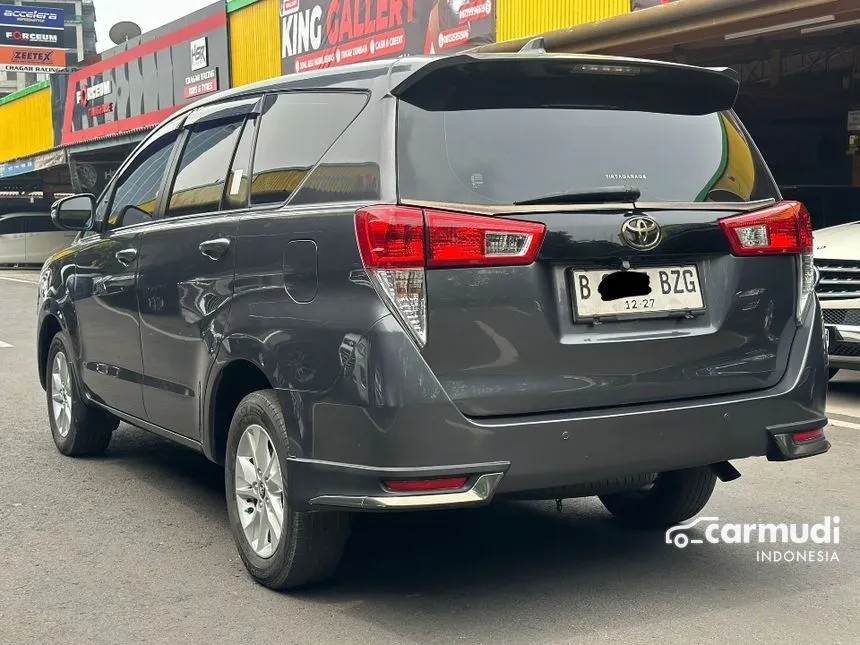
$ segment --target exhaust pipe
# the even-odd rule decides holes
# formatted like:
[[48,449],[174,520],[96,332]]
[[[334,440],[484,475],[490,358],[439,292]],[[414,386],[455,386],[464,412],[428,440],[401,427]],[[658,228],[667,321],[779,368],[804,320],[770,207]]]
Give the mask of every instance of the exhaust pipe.
[[741,474],[729,461],[719,462],[720,463],[711,464],[711,468],[721,482],[731,482],[741,477]]

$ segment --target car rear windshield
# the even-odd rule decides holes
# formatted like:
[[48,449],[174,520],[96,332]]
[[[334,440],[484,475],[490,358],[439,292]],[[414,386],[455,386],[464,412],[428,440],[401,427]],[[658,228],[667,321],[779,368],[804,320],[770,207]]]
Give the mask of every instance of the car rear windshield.
[[553,106],[439,110],[400,101],[398,111],[398,170],[400,199],[490,205],[505,205],[553,194],[626,186],[640,190],[642,202],[744,202],[778,198],[778,191],[761,157],[732,112],[692,114],[639,111],[635,109],[585,109]]

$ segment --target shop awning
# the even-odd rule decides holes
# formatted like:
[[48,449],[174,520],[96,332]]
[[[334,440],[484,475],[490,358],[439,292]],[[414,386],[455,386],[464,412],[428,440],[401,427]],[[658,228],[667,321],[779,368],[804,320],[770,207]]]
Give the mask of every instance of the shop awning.
[[65,149],[59,149],[3,163],[0,163],[0,180],[27,174],[55,167],[64,165],[68,163],[68,157]]
[[[674,2],[600,21],[535,35],[543,36],[547,50],[555,52],[604,53],[635,55],[647,55],[680,49],[710,49],[740,45],[772,38],[816,37],[860,24],[860,1],[851,0],[680,0]],[[517,51],[531,38],[515,40],[481,46],[473,50],[487,53]]]

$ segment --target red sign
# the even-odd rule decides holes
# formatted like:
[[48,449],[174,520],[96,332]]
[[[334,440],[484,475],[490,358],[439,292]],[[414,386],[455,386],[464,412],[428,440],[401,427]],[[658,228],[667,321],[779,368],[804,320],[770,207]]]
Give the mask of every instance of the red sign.
[[185,99],[195,98],[203,95],[215,92],[219,89],[218,81],[217,68],[213,68],[190,76],[185,79],[184,95]]
[[303,0],[299,2],[281,0],[282,68],[286,74],[371,60],[416,54],[448,53],[495,41],[495,0]]
[[187,99],[195,98],[200,96],[218,91],[218,78],[214,78],[206,81],[184,87],[184,98]]
[[88,112],[91,117],[101,116],[102,115],[112,113],[114,110],[114,104],[111,102],[89,108]]
[[406,34],[404,29],[398,29],[375,36],[358,40],[353,40],[341,47],[333,47],[304,56],[298,57],[295,62],[295,72],[306,71],[322,67],[328,67],[356,63],[373,59],[395,56],[404,52],[406,47]]

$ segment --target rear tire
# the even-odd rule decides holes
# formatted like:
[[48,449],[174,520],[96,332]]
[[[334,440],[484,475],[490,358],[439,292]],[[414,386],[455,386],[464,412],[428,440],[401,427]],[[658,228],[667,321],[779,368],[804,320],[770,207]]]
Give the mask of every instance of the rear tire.
[[52,340],[46,360],[45,383],[49,421],[52,434],[56,447],[62,454],[72,457],[94,456],[103,454],[109,445],[113,431],[119,426],[119,420],[114,416],[87,403],[82,395],[75,371],[70,360],[71,355],[61,334],[58,333]]
[[632,527],[654,529],[672,526],[691,518],[702,510],[709,500],[714,489],[717,477],[709,466],[660,473],[652,486],[639,490],[599,496],[600,500],[607,509],[623,523]]
[[[275,393],[268,389],[247,395],[237,406],[229,431],[226,453],[225,484],[229,522],[240,555],[249,573],[260,584],[276,590],[291,588],[322,582],[333,574],[339,564],[350,530],[349,514],[335,512],[298,512],[291,508],[288,499],[288,437],[286,424]],[[237,466],[241,475],[237,479]],[[278,469],[277,477],[272,475]]]

